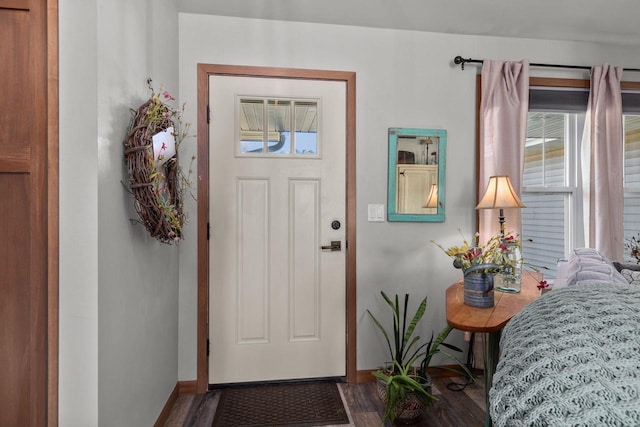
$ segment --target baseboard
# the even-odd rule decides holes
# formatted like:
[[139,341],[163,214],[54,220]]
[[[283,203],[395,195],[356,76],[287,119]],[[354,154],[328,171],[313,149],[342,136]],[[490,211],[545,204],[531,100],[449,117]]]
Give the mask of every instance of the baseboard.
[[190,394],[188,393],[197,394],[197,383],[196,379],[191,381],[178,381],[175,386],[163,408],[157,420],[154,425],[154,427],[160,427],[165,425],[170,415],[174,405],[177,399],[180,394]]
[[178,382],[178,386],[179,394],[186,394],[188,393],[197,394],[197,380],[192,380],[190,381],[180,381]]
[[375,371],[375,369],[373,370],[358,370],[356,373],[356,383],[364,383],[373,382],[375,381],[375,377],[373,377],[371,373]]
[[157,420],[154,425],[154,427],[161,427],[165,425],[169,417],[173,407],[178,397],[179,393],[179,384],[178,382],[172,391],[159,416]]
[[[444,369],[438,369],[441,368],[456,369],[460,369],[458,365],[445,365],[438,367],[432,367],[427,370],[430,376],[438,378],[448,377],[452,377],[459,376],[455,373]],[[362,383],[375,382],[376,379],[371,373],[377,370],[376,368],[371,370],[358,370],[356,376],[356,383]],[[473,370],[474,375],[481,373],[476,370]]]

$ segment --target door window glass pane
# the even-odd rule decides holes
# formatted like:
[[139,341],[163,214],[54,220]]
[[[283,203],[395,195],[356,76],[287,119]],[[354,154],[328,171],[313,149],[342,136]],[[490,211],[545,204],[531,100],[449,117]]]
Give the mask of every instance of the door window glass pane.
[[268,121],[269,125],[268,144],[268,152],[271,154],[290,154],[291,150],[291,102],[283,100],[268,100]]
[[295,153],[305,155],[318,155],[318,134],[317,130],[318,122],[318,105],[316,101],[308,102],[296,102],[295,107]]
[[264,145],[264,101],[252,99],[241,99],[239,113],[240,135],[240,153],[262,153]]

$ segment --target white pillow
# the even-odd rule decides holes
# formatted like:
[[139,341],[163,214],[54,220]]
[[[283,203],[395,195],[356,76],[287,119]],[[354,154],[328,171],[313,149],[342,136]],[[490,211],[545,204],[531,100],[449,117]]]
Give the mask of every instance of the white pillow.
[[581,248],[573,251],[569,258],[568,264],[566,285],[571,286],[586,281],[592,281],[611,282],[623,284],[628,284],[628,280],[617,271],[613,265],[596,250],[591,248]]

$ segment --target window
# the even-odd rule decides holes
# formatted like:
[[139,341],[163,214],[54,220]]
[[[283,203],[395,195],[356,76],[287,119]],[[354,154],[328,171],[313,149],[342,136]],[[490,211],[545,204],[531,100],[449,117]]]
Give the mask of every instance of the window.
[[564,112],[538,112],[529,110],[527,132],[524,154],[524,165],[521,196],[527,208],[522,210],[522,226],[523,256],[530,265],[540,268],[546,268],[548,275],[554,275],[558,259],[564,258],[566,253],[575,246],[575,229],[577,225],[574,219],[579,209],[576,188],[576,159],[575,155],[581,137],[585,117],[584,113]]
[[[537,87],[532,83],[530,90],[530,103],[524,154],[524,165],[521,197],[527,208],[522,210],[522,226],[523,256],[528,263],[539,268],[546,268],[545,275],[555,276],[557,261],[565,257],[572,249],[583,245],[582,234],[582,200],[578,182],[580,147],[588,98],[588,88]],[[624,128],[624,227],[626,239],[640,233],[640,93],[626,90],[623,94]]]
[[[624,133],[625,137],[624,152],[624,231],[625,240],[637,235],[640,231],[640,115],[632,114],[624,115]],[[632,261],[629,254],[625,249],[625,257],[627,261]]]
[[237,154],[243,156],[262,157],[266,156],[291,157],[302,156],[309,157],[318,156],[319,152],[318,119],[318,100],[280,99],[253,97],[240,97],[237,122],[239,127]]

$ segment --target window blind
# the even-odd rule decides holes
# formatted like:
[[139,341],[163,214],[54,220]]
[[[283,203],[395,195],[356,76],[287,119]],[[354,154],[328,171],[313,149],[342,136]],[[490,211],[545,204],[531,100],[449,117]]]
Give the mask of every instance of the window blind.
[[[589,93],[588,89],[574,88],[555,88],[531,87],[529,93],[529,111],[536,112],[561,112],[574,113],[585,112],[587,108]],[[640,114],[640,92],[634,91],[624,91],[622,95],[623,114]]]

